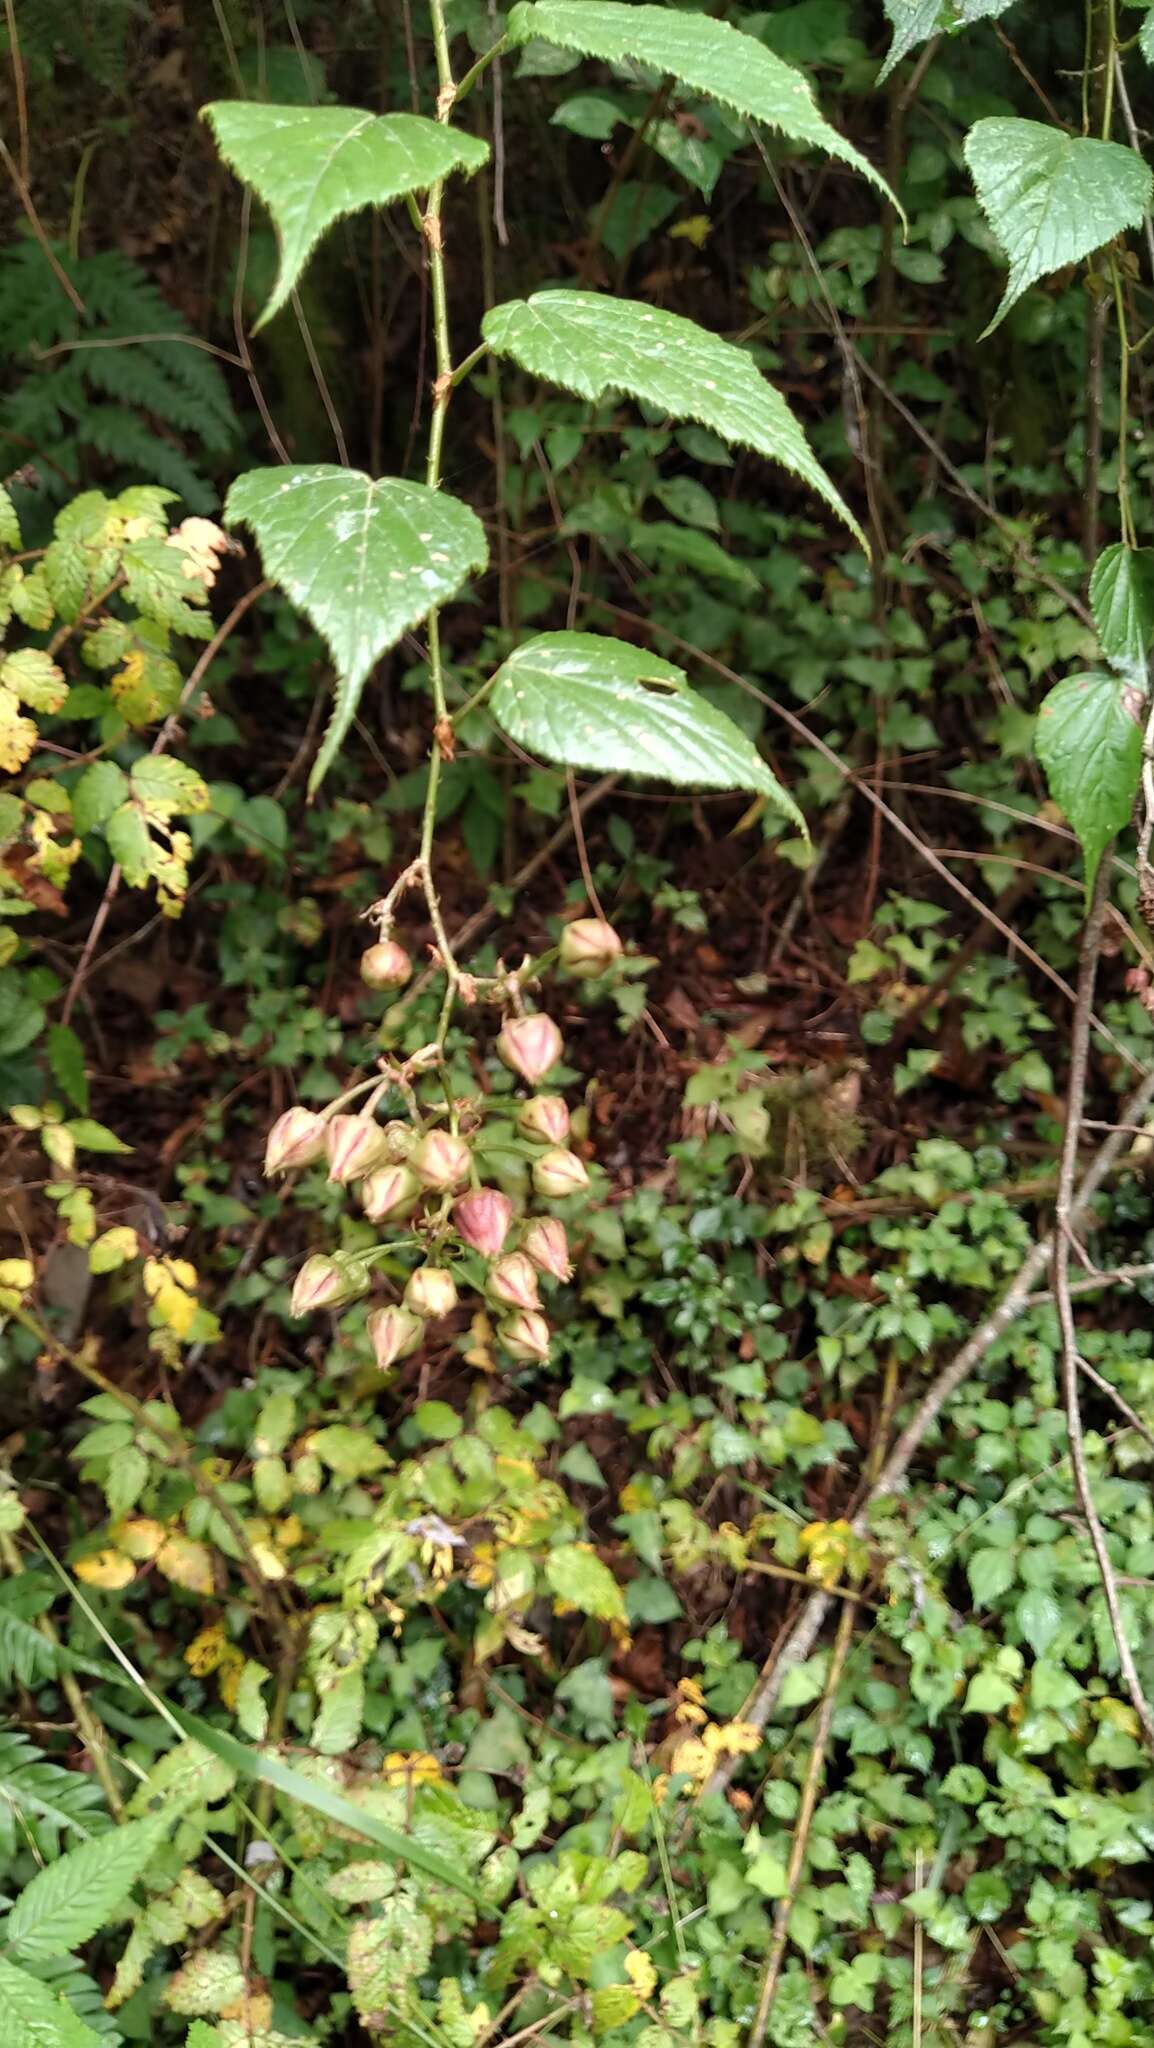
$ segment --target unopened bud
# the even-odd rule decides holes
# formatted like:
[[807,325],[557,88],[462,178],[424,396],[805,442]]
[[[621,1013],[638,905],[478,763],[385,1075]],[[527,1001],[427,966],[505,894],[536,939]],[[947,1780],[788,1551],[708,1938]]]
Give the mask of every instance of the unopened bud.
[[586,918],[577,920],[566,926],[561,935],[559,946],[559,962],[565,970],[578,979],[593,979],[607,972],[623,954],[623,944],[617,933],[603,918]]
[[571,1277],[572,1269],[565,1226],[559,1219],[548,1217],[534,1220],[525,1231],[522,1241],[522,1249],[537,1269],[564,1283]]
[[385,990],[403,986],[412,975],[412,962],[404,948],[395,941],[389,940],[372,945],[362,956],[360,970],[362,979],[370,989]]
[[267,1136],[264,1170],[266,1176],[310,1164],[324,1156],[326,1144],[326,1122],[323,1117],[298,1105],[282,1114],[273,1124]]
[[481,1188],[462,1197],[454,1204],[453,1215],[455,1226],[464,1243],[487,1258],[495,1258],[501,1251],[512,1223],[513,1205],[509,1198],[499,1191],[491,1188]]
[[384,1135],[380,1127],[371,1116],[338,1114],[327,1120],[326,1147],[329,1164],[329,1180],[342,1183],[361,1178],[385,1161],[387,1155]]
[[298,1272],[291,1295],[290,1312],[294,1317],[301,1317],[320,1308],[342,1306],[364,1292],[368,1284],[367,1273],[329,1256],[317,1254],[308,1258]]
[[366,1326],[378,1368],[383,1371],[414,1352],[422,1341],[425,1328],[424,1320],[406,1307],[389,1305],[373,1312],[367,1317]]
[[536,1012],[524,1016],[511,1018],[505,1024],[498,1038],[496,1046],[498,1058],[533,1087],[559,1062],[563,1052],[563,1042],[557,1026],[545,1013]]
[[466,1181],[470,1168],[470,1149],[464,1140],[448,1131],[432,1131],[416,1146],[410,1156],[410,1166],[424,1186],[435,1191],[446,1191]]
[[537,1309],[539,1305],[537,1273],[532,1263],[523,1251],[514,1251],[495,1262],[490,1269],[486,1283],[486,1291],[493,1301],[503,1307],[513,1309]]
[[563,1145],[569,1134],[570,1124],[569,1110],[563,1098],[556,1095],[533,1096],[522,1105],[517,1117],[518,1127],[525,1136],[533,1140],[556,1145]]
[[365,1215],[373,1222],[382,1222],[389,1218],[396,1223],[402,1221],[414,1210],[421,1193],[420,1183],[410,1169],[402,1165],[390,1165],[377,1168],[361,1181],[360,1198]]
[[400,1163],[407,1160],[418,1142],[416,1133],[410,1125],[400,1120],[391,1120],[381,1127],[386,1159],[392,1163]]
[[553,1199],[561,1199],[581,1191],[589,1185],[589,1177],[583,1162],[572,1150],[560,1147],[550,1147],[533,1162],[532,1174],[533,1186],[538,1194]]
[[545,1317],[536,1310],[523,1310],[498,1323],[496,1335],[512,1359],[522,1362],[543,1362],[548,1359],[550,1347],[550,1330]]
[[425,1266],[416,1270],[409,1278],[404,1295],[405,1306],[418,1316],[437,1318],[449,1315],[458,1305],[458,1291],[452,1274],[447,1269]]

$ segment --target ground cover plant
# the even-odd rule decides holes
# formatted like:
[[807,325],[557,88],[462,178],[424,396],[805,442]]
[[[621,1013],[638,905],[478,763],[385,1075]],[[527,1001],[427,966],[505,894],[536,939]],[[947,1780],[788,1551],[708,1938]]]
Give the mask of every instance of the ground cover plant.
[[1021,1],[809,0],[765,8],[573,0],[397,0],[155,7],[6,0],[0,319],[0,1991],[4,2048],[400,2043],[400,2048],[794,2048],[804,2042],[1125,2047],[1154,2041],[1154,1181],[1154,719],[1150,710],[1153,12],[1112,0],[1040,21]]

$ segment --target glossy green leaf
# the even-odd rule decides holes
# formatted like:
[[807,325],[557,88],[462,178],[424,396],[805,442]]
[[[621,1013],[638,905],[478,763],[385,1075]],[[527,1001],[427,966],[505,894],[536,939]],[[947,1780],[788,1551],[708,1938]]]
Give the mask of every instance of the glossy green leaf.
[[628,643],[600,635],[558,632],[540,635],[520,645],[498,671],[489,705],[500,726],[517,744],[551,762],[575,768],[648,777],[689,786],[757,791],[804,830],[802,816],[745,734],[715,706],[688,690],[682,670]]
[[1051,690],[1042,704],[1036,728],[1036,749],[1051,791],[1077,835],[1083,850],[1088,893],[1104,849],[1130,821],[1140,776],[1142,747],[1142,699],[1139,690],[1122,678],[1102,672],[1088,672],[1068,677]]
[[1101,551],[1091,575],[1089,596],[1103,657],[1122,674],[1145,689],[1147,680],[1147,656],[1154,633],[1154,549],[1133,549],[1114,543]]
[[4,2016],[3,2048],[102,2048],[101,2037],[84,2023],[58,1992],[0,1956],[0,2008]]
[[983,209],[1010,262],[1005,296],[983,334],[991,333],[1022,294],[1036,281],[1092,253],[1129,227],[1139,227],[1152,195],[1151,169],[1137,153],[1122,145],[1070,134],[1045,123],[994,116],[976,122],[965,139],[964,152]]
[[516,45],[539,39],[617,65],[638,62],[659,75],[666,74],[745,117],[850,164],[892,198],[881,174],[821,116],[806,78],[758,40],[725,22],[663,6],[620,4],[620,0],[520,0],[510,10],[506,32]]
[[1147,62],[1154,65],[1154,6],[1144,16],[1139,31],[1138,40],[1141,53]]
[[698,420],[725,440],[753,449],[803,478],[866,545],[864,535],[810,449],[803,432],[783,398],[761,374],[749,352],[702,329],[695,322],[639,302],[584,291],[563,289],[537,292],[528,299],[499,305],[484,316],[483,337],[497,354],[510,357],[529,372],[595,401],[612,392],[623,392],[679,420]]
[[277,1754],[268,1754],[249,1747],[201,1719],[170,1706],[170,1712],[186,1733],[240,1776],[268,1784],[285,1797],[318,1812],[340,1828],[350,1829],[376,1844],[390,1858],[420,1870],[451,1888],[483,1904],[485,1895],[469,1876],[411,1836],[394,1830],[325,1783],[313,1779],[294,1769]]
[[362,473],[328,464],[313,467],[250,471],[239,477],[228,492],[225,518],[249,525],[258,540],[266,572],[310,619],[329,645],[337,672],[335,708],[309,782],[310,793],[318,787],[353,720],[365,681],[377,659],[437,604],[454,596],[469,573],[487,562],[487,544],[481,523],[467,506],[443,492],[391,478],[373,480]]
[[19,1895],[3,1932],[8,1952],[31,1962],[64,1956],[89,1939],[116,1913],[157,1849],[168,1823],[157,1816],[125,1823],[117,1829],[82,1844],[37,1872]]
[[212,127],[222,157],[267,205],[279,237],[281,260],[276,286],[257,324],[258,329],[283,306],[296,285],[313,246],[334,221],[369,205],[380,207],[400,197],[423,190],[455,171],[475,172],[488,158],[488,145],[464,131],[416,114],[396,113],[379,116],[354,108],[281,106],[225,101],[212,103],[203,110]]

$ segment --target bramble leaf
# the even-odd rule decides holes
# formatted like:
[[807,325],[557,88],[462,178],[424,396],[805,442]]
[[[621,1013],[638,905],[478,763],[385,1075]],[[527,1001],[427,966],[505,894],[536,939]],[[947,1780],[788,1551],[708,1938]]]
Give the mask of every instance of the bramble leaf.
[[807,481],[866,546],[864,534],[812,453],[805,436],[783,398],[761,374],[749,353],[681,316],[640,303],[587,291],[559,289],[535,292],[528,300],[508,302],[489,311],[481,325],[484,338],[497,355],[508,356],[528,371],[592,401],[619,390],[676,418],[700,421],[724,439],[753,449]]
[[964,152],[982,207],[1009,260],[1009,276],[1003,299],[981,338],[989,335],[1031,284],[1092,253],[1127,228],[1139,226],[1151,200],[1152,172],[1139,154],[1119,144],[1071,134],[1044,123],[1006,117],[988,117],[975,123],[966,137]]
[[740,114],[803,144],[810,144],[852,165],[899,206],[879,172],[821,116],[806,78],[754,37],[724,22],[662,6],[622,4],[619,0],[518,0],[508,16],[507,35],[518,46],[538,39],[616,65],[636,62],[675,79]]
[[382,116],[342,106],[298,107],[223,101],[210,104],[203,111],[214,131],[220,154],[244,182],[252,186],[271,213],[280,244],[281,260],[276,286],[256,326],[261,327],[287,302],[318,239],[333,222],[367,206],[380,207],[400,197],[423,190],[457,170],[472,174],[488,160],[488,145],[467,132],[423,116],[396,112]]
[[470,572],[484,566],[489,554],[482,524],[468,507],[444,492],[391,478],[373,480],[359,472],[327,464],[312,467],[249,471],[236,480],[228,493],[226,519],[250,525],[260,546],[266,571],[307,616],[328,643],[337,671],[336,706],[309,781],[310,794],[318,787],[352,722],[365,681],[375,661],[434,606],[455,595]]
[[1133,549],[1117,543],[1103,549],[1094,565],[1090,581],[1090,602],[1103,656],[1119,673],[1145,690],[1147,679],[1147,655],[1154,633],[1154,549]]
[[1121,677],[1094,670],[1066,678],[1048,693],[1041,707],[1036,728],[1036,750],[1051,791],[1077,835],[1083,851],[1087,894],[1091,889],[1102,853],[1116,834],[1130,822],[1141,769],[1142,748],[1141,693]]
[[681,669],[628,643],[596,634],[558,632],[543,634],[521,644],[498,670],[490,706],[500,726],[517,744],[553,763],[601,772],[649,776],[681,785],[758,791],[804,831],[802,815],[747,736],[719,709],[688,689]]

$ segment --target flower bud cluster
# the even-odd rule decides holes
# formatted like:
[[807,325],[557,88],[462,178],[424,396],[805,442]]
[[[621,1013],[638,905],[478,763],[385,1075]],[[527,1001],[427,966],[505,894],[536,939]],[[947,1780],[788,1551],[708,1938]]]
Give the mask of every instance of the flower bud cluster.
[[[325,1161],[330,1182],[355,1189],[364,1218],[381,1229],[385,1241],[377,1247],[309,1256],[296,1276],[291,1298],[292,1315],[339,1310],[369,1292],[384,1251],[418,1248],[423,1258],[410,1273],[400,1301],[372,1308],[365,1324],[377,1366],[386,1372],[417,1351],[434,1325],[468,1304],[494,1318],[496,1338],[511,1361],[540,1365],[550,1357],[551,1330],[541,1301],[541,1282],[565,1283],[573,1274],[566,1226],[554,1214],[518,1214],[511,1196],[499,1187],[481,1184],[474,1135],[488,1104],[457,1105],[446,1124],[443,1107],[424,1112],[409,1086],[411,1120],[378,1121],[372,1096],[365,1107],[316,1112],[297,1106],[278,1117],[268,1134],[264,1170],[269,1177]],[[515,1107],[516,1130],[527,1160],[533,1197],[555,1203],[583,1193],[590,1185],[585,1162],[571,1144],[570,1110],[560,1093],[536,1092],[565,1056],[561,1032],[546,1012],[519,1010],[505,1018],[496,1042],[497,1057],[531,1090]],[[601,918],[585,918],[565,926],[558,948],[558,963],[572,978],[590,980],[611,970],[623,953],[618,935]],[[362,957],[362,978],[372,989],[395,990],[409,981],[413,964],[403,946],[384,936]],[[438,1046],[407,1063],[410,1077],[440,1062]],[[494,1098],[492,1111],[508,1116],[507,1098]]]

